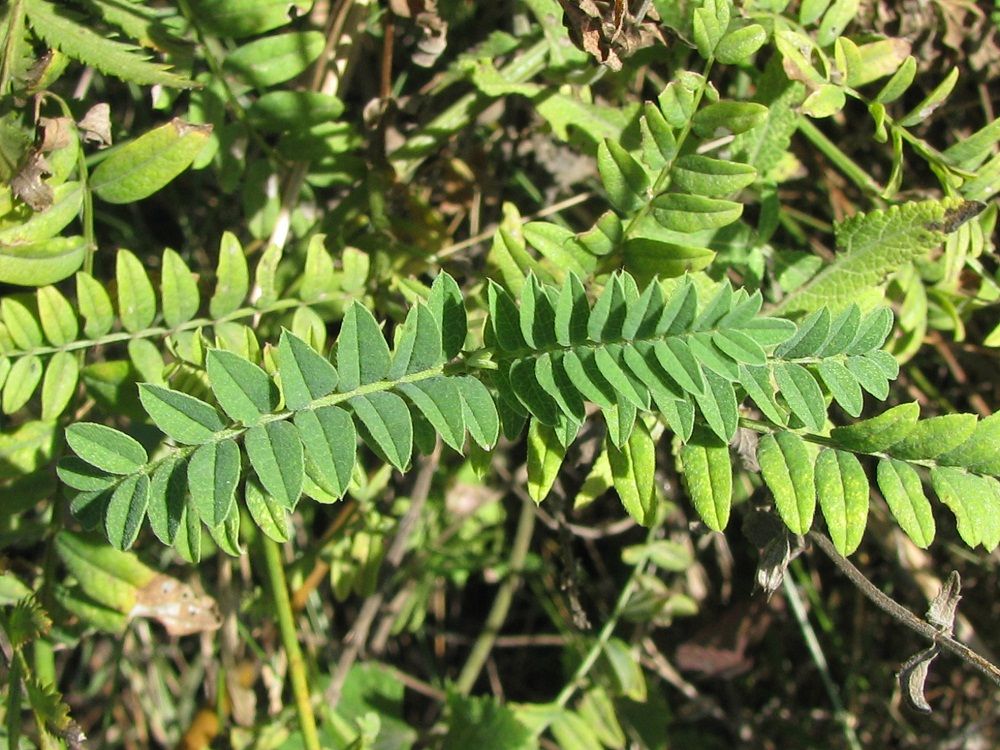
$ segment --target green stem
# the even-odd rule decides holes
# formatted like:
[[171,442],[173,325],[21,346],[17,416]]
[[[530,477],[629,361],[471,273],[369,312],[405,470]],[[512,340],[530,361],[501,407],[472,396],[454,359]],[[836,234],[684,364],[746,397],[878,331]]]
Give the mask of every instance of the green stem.
[[261,535],[262,543],[280,631],[288,665],[304,747],[308,750],[321,750],[314,712],[312,706],[305,665],[298,641],[279,545],[265,535]]
[[535,510],[530,499],[524,498],[522,502],[522,506],[512,546],[509,562],[509,574],[500,587],[480,634],[472,648],[456,683],[457,691],[463,695],[468,695],[479,675],[495,643],[498,634],[504,623],[512,602],[514,594],[521,581],[521,575],[530,545],[535,523]]
[[835,144],[831,141],[807,118],[801,117],[798,123],[798,130],[822,153],[853,182],[864,192],[873,196],[880,196],[885,189],[871,178],[865,170],[851,159]]

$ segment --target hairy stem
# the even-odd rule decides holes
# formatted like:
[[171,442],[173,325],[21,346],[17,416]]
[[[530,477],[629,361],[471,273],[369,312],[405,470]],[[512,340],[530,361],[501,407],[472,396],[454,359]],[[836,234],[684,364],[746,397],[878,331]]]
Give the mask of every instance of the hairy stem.
[[268,576],[271,587],[283,645],[286,654],[299,722],[306,750],[320,750],[321,746],[319,740],[315,718],[312,707],[305,665],[298,641],[279,545],[264,535],[260,535],[265,556]]

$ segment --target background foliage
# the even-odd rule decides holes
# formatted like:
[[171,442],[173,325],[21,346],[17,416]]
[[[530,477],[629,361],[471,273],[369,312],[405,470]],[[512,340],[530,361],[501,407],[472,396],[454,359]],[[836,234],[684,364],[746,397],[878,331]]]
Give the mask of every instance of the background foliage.
[[73,0],[13,0],[0,13],[0,528],[5,740],[12,746],[167,747],[633,747],[910,746],[995,743],[993,685],[957,660],[926,667],[937,654],[877,610],[840,576],[853,559],[877,585],[919,613],[937,596],[922,626],[966,641],[992,668],[994,601],[1000,522],[1000,391],[996,377],[1000,283],[995,246],[1000,125],[993,115],[999,57],[996,14],[985,4],[939,2],[914,10],[854,0],[442,3]]

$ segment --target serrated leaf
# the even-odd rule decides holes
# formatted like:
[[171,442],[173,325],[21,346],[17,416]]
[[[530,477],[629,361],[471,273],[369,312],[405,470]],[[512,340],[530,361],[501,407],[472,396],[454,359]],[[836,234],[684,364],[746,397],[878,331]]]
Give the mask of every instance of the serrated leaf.
[[780,391],[793,414],[800,419],[807,428],[814,432],[820,432],[826,420],[826,404],[818,383],[808,370],[800,365],[779,361],[774,364],[773,372]]
[[139,394],[142,405],[159,429],[178,442],[186,444],[202,444],[210,441],[227,426],[214,407],[205,402],[184,393],[148,383],[141,383],[139,387]]
[[413,443],[413,429],[411,417],[404,401],[396,394],[385,392],[377,392],[362,396],[353,397],[348,401],[361,425],[363,425],[374,444],[391,464],[401,471],[405,471],[410,461]]
[[278,503],[254,481],[248,480],[246,484],[245,499],[248,510],[256,525],[271,539],[280,544],[288,541],[290,537],[289,521],[286,509]]
[[159,85],[177,88],[192,88],[195,84],[187,78],[171,72],[169,66],[149,61],[140,48],[113,40],[95,32],[75,14],[44,0],[34,0],[26,7],[29,22],[33,30],[52,47],[58,49],[69,57],[80,61],[110,75],[141,85]]
[[97,338],[107,333],[112,327],[114,320],[114,314],[110,298],[102,285],[88,273],[79,271],[76,275],[77,289],[77,302],[80,312],[84,319],[84,333],[89,338]]
[[219,349],[211,349],[206,358],[206,367],[210,385],[223,411],[234,420],[250,425],[258,423],[262,416],[271,412],[276,407],[275,388],[270,378],[265,371],[258,366],[231,352]]
[[241,473],[240,450],[233,439],[224,439],[203,444],[196,449],[189,460],[187,470],[188,482],[193,508],[204,523],[211,527],[217,527],[223,523],[235,507],[235,493]]
[[48,341],[55,346],[61,346],[76,340],[79,331],[76,315],[71,304],[59,290],[52,286],[44,286],[37,291],[39,321]]
[[830,434],[831,438],[844,447],[856,452],[873,453],[884,451],[907,436],[915,428],[919,415],[919,406],[915,401],[894,407],[875,417],[847,426],[833,428]]
[[79,364],[75,354],[66,350],[56,352],[49,362],[43,380],[41,393],[42,411],[41,415],[43,420],[54,420],[63,413],[76,391],[79,377]]
[[245,254],[237,238],[229,232],[224,232],[220,242],[219,257],[216,275],[216,287],[209,305],[210,316],[215,319],[222,318],[240,307],[249,292],[249,272]]
[[134,543],[146,513],[150,492],[150,484],[148,476],[144,474],[134,474],[125,478],[115,489],[109,501],[104,520],[104,527],[108,540],[116,549],[126,550]]
[[191,320],[198,312],[200,305],[200,297],[195,277],[179,254],[167,247],[163,254],[163,261],[160,284],[164,323],[170,328],[176,327]]
[[336,406],[327,406],[314,410],[299,411],[294,415],[294,422],[304,447],[306,469],[311,479],[332,495],[339,497],[345,493],[350,482],[356,454],[356,433],[353,421],[347,412]]
[[713,531],[723,531],[728,523],[732,500],[732,465],[728,446],[707,435],[684,445],[680,453],[681,473],[693,505],[700,518]]
[[609,463],[611,468],[614,486],[627,512],[642,526],[649,526],[654,520],[656,511],[655,470],[655,442],[642,421],[638,420],[625,445],[620,450],[609,439],[606,446]]
[[65,438],[70,447],[79,457],[98,468],[110,473],[123,475],[132,473],[142,468],[148,461],[146,450],[133,438],[113,428],[100,424],[84,422],[71,425],[65,430]]
[[131,203],[147,197],[160,190],[189,167],[204,146],[212,130],[211,125],[192,124],[176,118],[165,124],[147,132],[117,149],[99,164],[90,177],[89,186],[95,195],[106,202],[117,204]]
[[738,220],[742,213],[743,208],[742,204],[731,201],[683,193],[669,193],[656,197],[652,202],[655,217],[664,228],[676,232],[690,234],[705,230],[722,228]]
[[350,392],[361,386],[381,380],[386,377],[390,367],[390,353],[389,348],[375,319],[369,311],[358,303],[354,303],[345,314],[337,344],[337,368],[340,378],[339,389],[343,392]]
[[184,520],[184,512],[186,504],[187,486],[186,465],[177,455],[171,455],[162,460],[151,477],[147,514],[151,528],[156,536],[163,544],[172,545]]
[[877,466],[877,483],[891,511],[902,529],[918,547],[926,549],[935,538],[935,524],[930,504],[924,494],[919,476],[909,464],[893,459],[881,459]]
[[303,447],[295,426],[286,421],[275,421],[253,427],[246,432],[244,439],[244,445],[249,459],[261,483],[271,497],[285,508],[293,509],[301,494],[304,472]]
[[817,309],[823,306],[840,307],[850,304],[861,294],[880,285],[894,272],[943,242],[947,234],[956,229],[962,220],[967,220],[977,213],[970,208],[984,205],[955,198],[914,202],[853,216],[834,227],[838,251],[835,261],[827,265],[809,281],[784,298],[775,310],[781,314]]
[[932,459],[959,448],[973,433],[977,425],[977,417],[973,414],[949,414],[918,421],[911,432],[905,437],[891,446],[888,451],[894,458],[906,460]]
[[551,427],[532,419],[529,426],[527,438],[527,464],[528,494],[537,505],[548,495],[562,465],[566,450]]
[[471,436],[476,443],[485,450],[489,450],[495,445],[499,432],[499,418],[495,404],[491,395],[482,382],[475,378],[466,376],[455,378],[462,401],[464,422]]
[[860,544],[866,526],[869,503],[869,483],[861,464],[853,454],[824,447],[817,458],[815,468],[815,482],[820,504],[832,541],[839,552],[846,557],[853,553]]
[[336,389],[339,381],[337,371],[327,359],[310,347],[301,339],[286,329],[282,333],[278,348],[278,369],[281,380],[281,387],[287,408],[293,410],[303,409],[313,401],[331,393]]
[[776,509],[784,522],[793,533],[803,535],[808,532],[812,524],[816,501],[813,462],[803,440],[793,433],[781,432],[776,435],[768,434],[761,438],[758,444],[757,457],[764,479],[774,496]]
[[649,179],[640,164],[616,141],[606,138],[598,147],[597,162],[602,181],[612,205],[624,212],[636,211],[647,199],[646,192],[649,186]]
[[977,422],[974,432],[969,438],[953,450],[938,456],[937,461],[941,464],[960,466],[974,472],[1000,476],[1000,411]]

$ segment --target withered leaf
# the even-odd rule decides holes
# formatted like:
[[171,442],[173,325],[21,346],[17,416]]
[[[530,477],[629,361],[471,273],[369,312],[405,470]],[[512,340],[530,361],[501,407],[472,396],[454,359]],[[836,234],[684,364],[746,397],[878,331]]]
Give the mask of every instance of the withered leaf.
[[565,14],[563,21],[575,45],[589,54],[602,64],[616,72],[622,68],[623,60],[639,49],[665,41],[656,10],[647,0],[632,0],[632,4],[637,6],[635,11],[630,9],[628,0],[559,0]]
[[83,118],[79,121],[78,126],[81,131],[84,141],[97,143],[99,148],[103,148],[112,145],[110,114],[110,106],[106,103],[99,103],[90,108]]
[[65,147],[71,143],[71,129],[73,125],[72,119],[68,117],[59,117],[53,118],[41,117],[38,122],[41,132],[41,142],[38,148],[42,153],[48,153]]
[[137,592],[136,602],[128,616],[133,617],[145,617],[159,621],[171,636],[181,636],[216,630],[221,626],[222,622],[216,601],[210,596],[197,594],[191,586],[171,576],[158,574],[148,584]]
[[899,682],[902,693],[907,703],[913,710],[923,713],[931,713],[932,710],[924,695],[926,681],[929,671],[930,664],[939,653],[939,648],[936,644],[913,656],[903,664],[898,675]]
[[10,186],[14,195],[37,212],[44,211],[52,205],[54,197],[53,189],[43,181],[43,177],[51,174],[51,168],[42,153],[39,149],[34,149],[28,153],[20,167],[10,180]]

